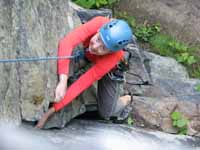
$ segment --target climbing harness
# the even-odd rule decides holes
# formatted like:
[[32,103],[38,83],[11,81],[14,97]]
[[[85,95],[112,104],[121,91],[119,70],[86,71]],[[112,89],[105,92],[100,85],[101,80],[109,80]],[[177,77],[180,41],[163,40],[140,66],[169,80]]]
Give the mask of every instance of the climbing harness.
[[115,69],[112,71],[108,73],[108,75],[112,81],[113,80],[119,82],[125,82],[125,74],[124,74],[129,68],[129,60],[131,56],[131,55],[132,54],[127,51],[125,51],[125,55],[123,59],[118,63],[116,69]]

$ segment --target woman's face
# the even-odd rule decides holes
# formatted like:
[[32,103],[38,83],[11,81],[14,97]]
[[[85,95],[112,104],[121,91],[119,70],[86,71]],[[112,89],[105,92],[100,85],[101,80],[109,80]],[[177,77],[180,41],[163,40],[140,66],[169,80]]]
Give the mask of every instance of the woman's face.
[[104,55],[110,53],[110,52],[105,46],[102,40],[101,39],[100,35],[101,34],[97,33],[90,39],[89,48],[90,53],[97,55]]

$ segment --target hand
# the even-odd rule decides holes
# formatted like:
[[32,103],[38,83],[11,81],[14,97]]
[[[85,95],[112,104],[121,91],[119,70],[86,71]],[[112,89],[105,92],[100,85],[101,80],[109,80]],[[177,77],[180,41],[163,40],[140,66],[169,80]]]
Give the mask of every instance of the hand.
[[66,91],[67,85],[64,81],[64,83],[60,81],[57,86],[55,92],[55,98],[54,102],[57,102],[64,98]]
[[44,125],[50,116],[55,113],[55,110],[52,106],[42,117],[38,122],[36,126],[35,127],[39,129],[43,128]]

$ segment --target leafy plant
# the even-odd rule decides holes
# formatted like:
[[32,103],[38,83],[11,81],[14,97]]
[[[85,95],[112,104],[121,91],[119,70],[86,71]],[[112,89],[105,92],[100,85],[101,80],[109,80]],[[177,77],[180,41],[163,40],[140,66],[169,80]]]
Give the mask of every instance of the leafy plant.
[[88,9],[93,7],[94,4],[95,6],[95,1],[93,0],[71,0],[82,7],[83,7]]
[[173,42],[173,38],[170,37],[170,36],[162,34],[158,34],[154,36],[150,39],[149,43],[150,41],[150,45],[154,48],[152,48],[154,52],[158,53],[160,55],[164,56],[168,56],[173,57],[174,55],[174,53],[169,46],[169,44],[172,40]]
[[173,40],[169,42],[169,46],[173,51],[178,52],[184,52],[188,51],[188,47],[184,44],[180,42],[177,42],[177,41],[173,39]]
[[200,84],[197,84],[195,87],[195,89],[196,91],[200,92]]
[[88,9],[95,8],[99,8],[105,6],[110,6],[115,3],[119,1],[120,0],[72,0],[72,1],[81,6]]
[[173,123],[173,128],[174,126],[177,130],[178,128],[178,134],[186,135],[187,133],[187,126],[189,122],[186,118],[184,118],[182,114],[179,112],[174,112],[171,114],[171,118],[173,122],[172,125]]
[[151,38],[150,43],[160,55],[173,57],[179,62],[185,65],[187,65],[189,66],[197,62],[197,61],[193,55],[191,50],[184,44],[180,42],[179,42],[173,38],[166,35],[160,34],[159,35],[155,35],[155,36]]
[[197,62],[194,56],[191,55],[187,52],[183,53],[182,53],[178,55],[177,56],[177,61],[184,64],[189,65],[193,64]]
[[127,12],[123,11],[125,12],[117,12],[115,15],[116,18],[118,18],[126,20],[131,27],[134,28],[136,27],[136,21],[135,17],[131,16],[128,15]]
[[173,41],[169,42],[169,48],[172,50],[176,57],[175,57],[177,60],[179,62],[186,65],[191,65],[197,62],[195,58],[191,53],[190,55],[190,49],[184,44],[175,40],[171,40]]
[[[189,68],[189,72],[192,77],[196,78],[200,78],[200,64],[196,65],[195,66],[197,67]],[[194,66],[194,65],[193,64],[193,66]]]
[[127,120],[127,124],[129,125],[133,125],[134,124],[134,120],[129,116]]
[[135,30],[135,34],[138,40],[142,41],[143,42],[148,42],[150,41],[150,37],[151,38],[156,35],[156,34],[160,32],[160,25],[158,24],[153,25],[149,26],[151,25],[145,25],[137,26]]

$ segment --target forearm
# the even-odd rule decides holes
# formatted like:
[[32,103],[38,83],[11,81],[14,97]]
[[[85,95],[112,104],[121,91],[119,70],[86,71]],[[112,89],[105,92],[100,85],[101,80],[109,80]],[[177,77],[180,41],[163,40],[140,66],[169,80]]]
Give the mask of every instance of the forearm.
[[68,79],[68,75],[64,74],[59,74],[59,82],[64,83],[62,84],[67,84]]

